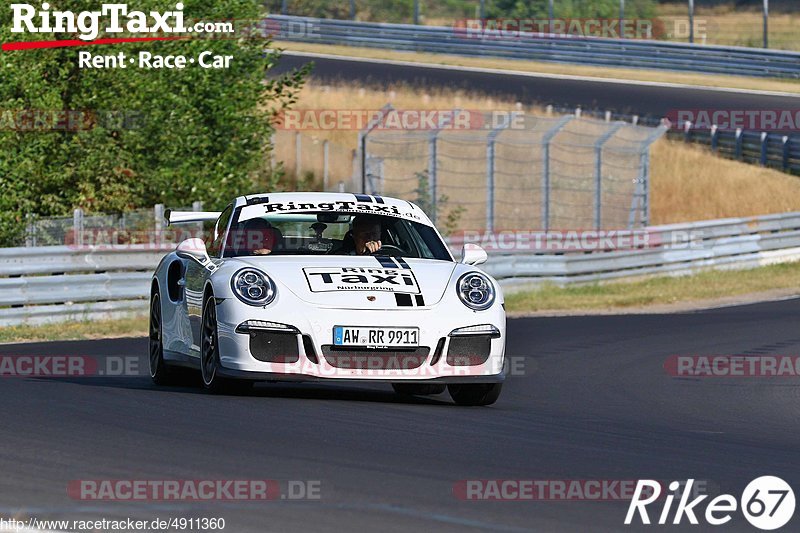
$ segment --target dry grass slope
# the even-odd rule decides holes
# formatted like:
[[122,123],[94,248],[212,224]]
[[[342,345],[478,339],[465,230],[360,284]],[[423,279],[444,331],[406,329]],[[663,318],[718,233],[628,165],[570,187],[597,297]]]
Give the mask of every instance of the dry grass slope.
[[[727,217],[756,215],[800,210],[800,179],[777,171],[717,157],[704,147],[663,139],[653,146],[651,163],[652,173],[652,194],[651,215],[653,224],[659,224]],[[331,86],[319,86],[311,84],[305,88],[300,96],[298,109],[378,109],[390,101],[397,109],[441,109],[510,110],[519,109],[516,103],[462,91],[434,91],[424,94],[405,86],[397,86],[387,91],[345,85]],[[357,131],[307,131],[310,137],[320,140],[327,139],[350,150],[357,147]],[[293,166],[293,145],[290,132],[282,132],[278,144],[278,159],[286,161],[289,168]],[[540,115],[544,111],[539,108],[523,108],[528,112]]]

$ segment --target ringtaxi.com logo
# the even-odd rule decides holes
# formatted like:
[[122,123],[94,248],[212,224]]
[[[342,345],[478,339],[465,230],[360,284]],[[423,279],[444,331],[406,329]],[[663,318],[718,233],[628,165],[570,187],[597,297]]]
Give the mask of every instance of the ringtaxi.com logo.
[[[739,501],[731,494],[721,494],[708,501],[704,511],[701,515],[709,525],[718,526],[730,522],[739,507],[747,522],[760,530],[775,530],[787,524],[795,514],[795,496],[791,486],[782,479],[774,476],[762,476],[750,482],[744,490]],[[699,525],[697,508],[709,495],[699,495],[690,500],[691,490],[694,479],[688,479],[685,484],[686,490],[680,490],[684,485],[678,481],[672,481],[668,486],[669,493],[663,498],[663,504],[656,523],[663,526],[668,523],[679,525],[685,519],[692,525]],[[662,484],[654,480],[639,480],[635,490],[624,521],[625,525],[632,525],[637,515],[642,525],[650,525],[651,521],[647,507],[662,498]],[[673,514],[672,507],[677,494],[678,502]],[[673,517],[669,523],[671,513]]]

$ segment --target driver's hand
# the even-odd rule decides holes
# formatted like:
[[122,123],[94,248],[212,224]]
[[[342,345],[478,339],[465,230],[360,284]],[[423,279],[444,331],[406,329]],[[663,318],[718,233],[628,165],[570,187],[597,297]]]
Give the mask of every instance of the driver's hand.
[[379,240],[377,241],[368,241],[365,245],[365,246],[367,253],[374,253],[381,249],[382,245],[381,241]]

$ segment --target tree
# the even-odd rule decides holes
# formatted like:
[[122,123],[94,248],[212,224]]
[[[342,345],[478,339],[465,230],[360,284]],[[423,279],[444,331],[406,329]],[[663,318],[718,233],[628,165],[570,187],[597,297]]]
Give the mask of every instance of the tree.
[[[46,216],[66,215],[75,207],[98,212],[114,212],[161,203],[182,207],[199,198],[210,208],[219,208],[236,195],[267,188],[274,180],[266,164],[274,114],[294,103],[307,73],[305,68],[280,78],[265,80],[265,76],[281,57],[258,32],[249,31],[264,13],[258,0],[183,0],[186,23],[236,20],[236,34],[184,40],[12,51],[0,53],[0,244],[7,246],[19,242],[26,212]],[[183,69],[147,69],[128,64],[123,68],[78,68],[79,51],[109,56],[121,53],[136,60],[140,51],[197,58],[201,52],[232,56],[230,68],[204,69],[194,62]],[[0,11],[0,41],[4,43],[24,40],[75,39],[74,34],[10,33],[12,10],[3,7]],[[30,119],[48,120],[60,111],[71,112],[73,119],[81,112],[78,131],[37,127]],[[130,10],[166,12],[176,8],[173,0],[137,0]],[[76,12],[99,9],[95,0],[73,0],[64,8]]]

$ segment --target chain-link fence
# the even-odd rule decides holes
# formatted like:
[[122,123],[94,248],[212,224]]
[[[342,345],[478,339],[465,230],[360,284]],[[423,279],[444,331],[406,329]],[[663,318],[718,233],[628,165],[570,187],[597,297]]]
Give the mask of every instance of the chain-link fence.
[[[285,171],[299,181],[304,181],[306,186],[314,186],[328,192],[344,191],[351,192],[357,191],[360,186],[359,160],[357,151],[341,142],[333,142],[320,136],[309,133],[279,129],[273,137],[273,155],[278,156]],[[273,162],[273,168],[277,164],[277,160]]]
[[504,124],[494,125],[495,117],[485,116],[476,122],[486,126],[476,129],[398,130],[381,129],[380,125],[363,134],[366,159],[363,189],[369,194],[382,194],[415,201],[441,225],[484,230],[576,228],[616,229],[647,226],[649,219],[649,146],[666,132],[667,126],[652,127],[573,116],[549,117],[519,115]]
[[[29,215],[25,235],[25,247],[31,247],[67,245],[68,246],[110,246],[140,244],[150,244],[168,239],[181,239],[179,232],[165,232],[164,206],[159,204],[149,209],[139,209],[117,214],[87,214],[81,209],[75,209],[71,217],[42,217]],[[202,210],[202,202],[194,202],[191,208],[184,208],[198,211]],[[191,228],[199,231],[203,228]]]

